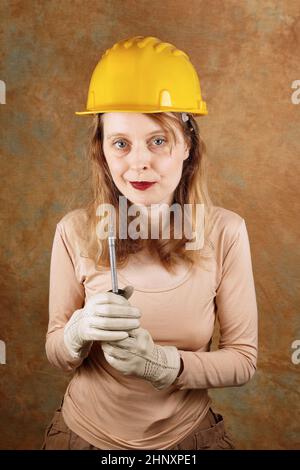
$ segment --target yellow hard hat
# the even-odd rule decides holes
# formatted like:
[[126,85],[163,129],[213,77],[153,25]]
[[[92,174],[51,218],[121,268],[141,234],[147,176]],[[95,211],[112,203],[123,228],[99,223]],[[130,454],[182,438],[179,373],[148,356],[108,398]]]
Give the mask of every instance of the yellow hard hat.
[[195,69],[186,53],[167,42],[163,42],[155,37],[134,36],[114,44],[111,48],[106,50],[94,70],[90,82],[86,110],[74,113],[79,115],[112,112],[134,112],[147,113],[170,112],[184,112],[203,115],[208,114],[206,104],[202,99],[199,79]]

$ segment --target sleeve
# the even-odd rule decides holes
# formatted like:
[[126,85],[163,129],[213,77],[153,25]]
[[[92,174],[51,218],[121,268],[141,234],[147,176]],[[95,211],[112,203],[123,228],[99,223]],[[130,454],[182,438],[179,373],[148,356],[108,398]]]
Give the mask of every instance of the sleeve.
[[47,358],[51,364],[65,371],[70,371],[76,368],[83,362],[84,358],[78,358],[74,359],[69,353],[65,346],[63,335],[64,326],[75,311],[83,306],[85,296],[84,287],[77,279],[75,275],[75,271],[71,256],[64,241],[62,232],[58,223],[57,224],[53,242],[50,266],[49,295],[49,320],[45,346]]
[[216,291],[215,301],[216,311],[220,327],[220,337],[218,351],[191,351],[179,350],[184,364],[184,370],[174,383],[179,389],[198,388],[212,388],[236,386],[242,385],[249,381],[255,373],[257,360],[257,307],[249,241],[245,222],[242,218],[237,235],[227,252],[223,261],[221,280]]

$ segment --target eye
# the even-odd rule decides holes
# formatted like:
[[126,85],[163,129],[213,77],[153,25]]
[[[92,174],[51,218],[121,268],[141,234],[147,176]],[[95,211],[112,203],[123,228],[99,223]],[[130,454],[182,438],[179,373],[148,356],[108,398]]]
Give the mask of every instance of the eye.
[[[116,140],[118,141],[113,142],[113,146],[117,146],[115,147],[119,150],[122,150],[126,148],[127,142],[122,139]],[[157,141],[164,142],[165,144],[166,140],[167,139],[159,137],[161,138],[155,137],[157,138],[153,139],[153,142]],[[161,144],[156,145],[155,143],[155,146],[162,146],[162,144]],[[121,144],[126,144],[121,146],[120,146],[116,144]]]
[[[166,142],[166,139],[162,138],[155,138],[154,141],[159,141]],[[157,145],[160,146],[162,145]]]
[[[127,143],[123,140],[117,140],[119,141],[115,141],[113,144],[113,146],[116,146],[116,144],[121,143],[119,142],[123,143]],[[116,148],[121,150],[125,148],[124,146],[122,147],[117,146],[118,147]]]

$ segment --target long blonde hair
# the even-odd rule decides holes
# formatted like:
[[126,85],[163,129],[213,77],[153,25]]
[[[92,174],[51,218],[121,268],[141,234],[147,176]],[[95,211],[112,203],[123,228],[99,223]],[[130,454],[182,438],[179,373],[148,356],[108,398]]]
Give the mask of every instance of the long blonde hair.
[[[205,144],[200,134],[198,125],[192,114],[188,114],[190,120],[183,122],[181,118],[181,113],[176,112],[172,113],[151,113],[147,116],[160,124],[170,138],[176,141],[176,136],[174,132],[174,125],[182,131],[184,140],[189,146],[189,158],[183,161],[182,176],[174,194],[173,203],[178,203],[183,211],[184,204],[191,204],[192,209],[197,204],[202,203],[204,207],[204,247],[197,250],[187,250],[184,245],[191,240],[184,236],[180,239],[171,238],[174,231],[174,221],[170,219],[170,239],[150,239],[135,239],[130,238],[122,239],[116,238],[116,251],[117,267],[123,267],[127,262],[130,255],[146,248],[151,252],[158,256],[159,260],[168,271],[172,272],[179,259],[193,264],[201,258],[207,258],[207,248],[213,248],[209,238],[209,234],[212,227],[212,221],[210,215],[213,204],[209,196],[207,186],[207,172],[206,149]],[[123,196],[114,183],[102,148],[103,138],[103,125],[102,114],[100,113],[94,116],[90,130],[91,134],[87,149],[87,153],[90,166],[92,198],[85,206],[86,220],[85,229],[88,233],[86,255],[94,260],[96,269],[100,270],[110,267],[108,244],[106,240],[100,240],[97,234],[97,226],[99,219],[96,213],[99,204],[110,204],[114,206],[116,215],[116,234],[119,234],[119,196]],[[195,215],[193,212],[192,219],[193,229],[195,226]],[[127,199],[127,207],[132,206],[131,202]]]

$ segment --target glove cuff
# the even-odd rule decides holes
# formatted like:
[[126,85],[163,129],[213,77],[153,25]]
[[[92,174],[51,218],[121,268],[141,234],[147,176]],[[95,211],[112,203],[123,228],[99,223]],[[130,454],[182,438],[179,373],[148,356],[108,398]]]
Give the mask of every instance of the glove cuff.
[[178,350],[175,346],[163,346],[155,345],[153,353],[153,361],[146,361],[145,372],[145,378],[151,381],[153,386],[159,390],[165,388],[170,385],[175,381],[177,376],[180,369],[181,362],[180,361],[180,354]]
[[88,341],[82,342],[79,337],[77,332],[78,324],[77,326],[78,321],[82,318],[83,313],[83,309],[79,309],[74,312],[72,316],[64,328],[64,343],[66,347],[73,359],[84,358],[88,355],[92,346],[93,341]]

